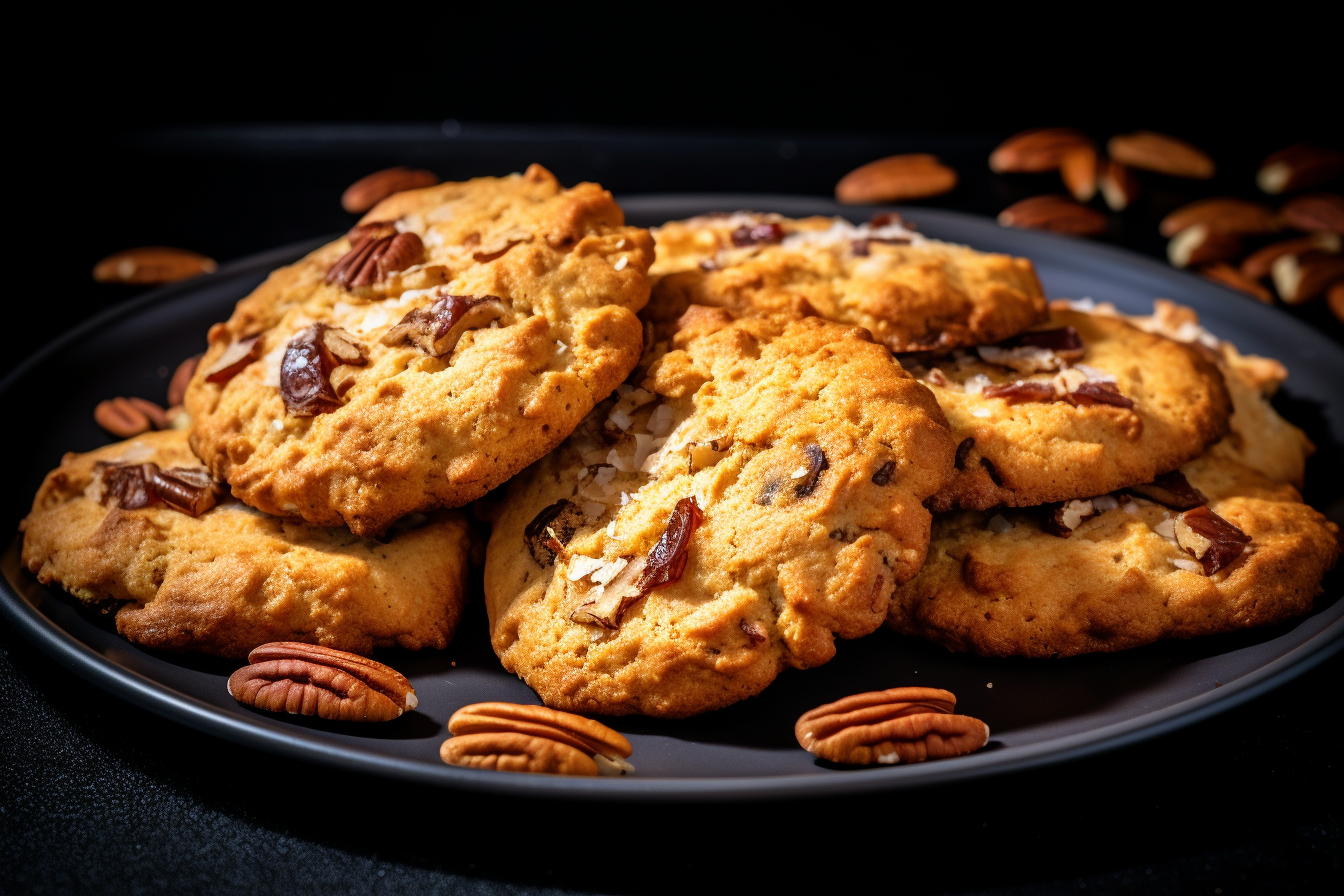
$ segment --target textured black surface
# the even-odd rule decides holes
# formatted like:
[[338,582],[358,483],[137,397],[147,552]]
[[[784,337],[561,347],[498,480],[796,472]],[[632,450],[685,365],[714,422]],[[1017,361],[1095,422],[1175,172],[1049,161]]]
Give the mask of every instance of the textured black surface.
[[[899,795],[805,803],[641,809],[531,803],[430,791],[348,775],[339,777],[205,737],[102,695],[0,627],[0,889],[9,892],[548,892],[675,892],[712,888],[828,890],[874,876],[882,890],[913,892],[1153,892],[1160,893],[1321,892],[1338,886],[1344,833],[1338,752],[1344,719],[1339,692],[1344,661],[1338,656],[1284,688],[1178,733],[1108,754],[992,781]],[[83,141],[78,182],[62,188],[81,202],[75,228],[70,208],[51,202],[27,210],[40,228],[60,225],[63,241],[34,241],[19,280],[38,298],[9,308],[11,330],[20,336],[10,362],[127,292],[91,285],[86,272],[104,253],[147,242],[184,245],[225,260],[347,226],[335,198],[352,178],[388,164],[424,164],[446,177],[516,170],[536,158],[568,180],[593,176],[621,192],[724,189],[823,194],[848,167],[889,151],[938,151],[962,172],[963,186],[939,205],[991,215],[1018,197],[1057,189],[1050,177],[991,178],[983,159],[1002,134],[832,139],[787,133],[722,140],[645,133],[458,127],[427,127],[221,131]],[[1247,194],[1257,155],[1291,139],[1256,130],[1241,140],[1207,145],[1224,165],[1215,184],[1156,181],[1141,207],[1113,219],[1109,241],[1160,256],[1154,225],[1162,212],[1189,199],[1220,192]],[[1337,336],[1341,332],[1319,305],[1298,313]]]

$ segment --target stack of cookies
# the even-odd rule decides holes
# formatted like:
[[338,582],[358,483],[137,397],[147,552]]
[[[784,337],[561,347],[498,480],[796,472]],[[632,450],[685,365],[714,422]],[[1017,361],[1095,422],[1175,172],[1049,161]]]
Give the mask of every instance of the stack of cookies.
[[1337,529],[1298,497],[1309,441],[1267,403],[1286,373],[1278,362],[1241,355],[1203,330],[1192,313],[1166,302],[1142,319],[1086,302],[1047,302],[1029,261],[926,239],[893,214],[856,226],[841,220],[742,213],[706,216],[647,231],[626,226],[611,196],[590,183],[566,190],[537,165],[523,175],[405,191],[378,204],[348,236],[277,272],[209,334],[210,346],[187,392],[190,431],[148,435],[66,460],[46,480],[24,525],[28,569],[88,601],[119,600],[118,629],[139,644],[239,656],[266,640],[304,641],[363,653],[376,646],[444,647],[460,614],[471,547],[465,504],[491,525],[483,578],[492,644],[504,667],[522,677],[549,707],[585,713],[685,717],[759,694],[783,669],[817,666],[835,655],[835,639],[867,636],[883,626],[989,656],[1063,656],[1266,624],[1307,612],[1339,550]]

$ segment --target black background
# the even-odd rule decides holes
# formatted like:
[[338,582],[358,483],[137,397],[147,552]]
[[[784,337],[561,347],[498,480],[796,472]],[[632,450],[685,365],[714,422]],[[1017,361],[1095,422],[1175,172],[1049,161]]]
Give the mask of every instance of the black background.
[[[1341,146],[1338,85],[1325,35],[1252,17],[1219,30],[1133,9],[1032,30],[993,22],[972,32],[964,21],[837,11],[833,22],[797,22],[788,36],[707,8],[676,28],[651,27],[634,9],[577,10],[543,21],[519,7],[484,25],[445,10],[442,21],[415,21],[415,46],[387,43],[389,10],[368,10],[308,32],[259,39],[251,23],[176,23],[164,34],[137,20],[91,24],[11,82],[17,171],[10,217],[12,290],[5,312],[12,344],[4,370],[83,317],[134,293],[92,283],[88,271],[102,255],[134,245],[167,244],[198,250],[222,261],[349,226],[337,197],[351,180],[392,163],[428,167],[447,179],[509,172],[540,160],[567,182],[593,178],[618,193],[715,191],[829,194],[840,174],[893,151],[935,151],[962,173],[959,190],[930,204],[988,215],[1029,194],[1059,191],[1053,176],[991,177],[984,160],[998,140],[1026,126],[1079,125],[1099,139],[1144,126],[1200,143],[1221,165],[1213,184],[1151,178],[1139,207],[1112,219],[1106,240],[1160,257],[1156,220],[1189,199],[1224,193],[1254,196],[1252,172],[1265,153],[1304,138]],[[674,891],[705,889],[857,890],[866,877],[885,892],[1310,892],[1338,886],[1343,838],[1338,750],[1344,728],[1340,656],[1265,697],[1174,734],[1089,759],[973,784],[855,800],[636,808],[523,802],[417,789],[296,764],[200,736],[93,690],[0,625],[0,889],[7,891],[421,892]],[[1341,328],[1318,306],[1295,312],[1339,337]]]

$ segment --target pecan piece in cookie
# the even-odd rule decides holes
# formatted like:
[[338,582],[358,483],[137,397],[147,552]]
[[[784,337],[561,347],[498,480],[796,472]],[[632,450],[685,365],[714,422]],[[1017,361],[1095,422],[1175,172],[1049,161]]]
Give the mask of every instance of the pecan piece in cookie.
[[1186,511],[1176,517],[1174,528],[1175,536],[1179,546],[1202,564],[1205,575],[1210,576],[1234,562],[1252,541],[1251,537],[1234,525],[1205,506],[1199,506]]
[[358,226],[350,232],[351,249],[336,262],[326,275],[325,282],[351,289],[368,286],[386,279],[392,274],[421,263],[424,259],[424,246],[420,237],[412,232],[397,232],[395,225],[383,221]]
[[381,338],[381,344],[391,346],[411,343],[427,354],[438,358],[450,354],[466,331],[485,327],[496,321],[506,324],[512,321],[513,314],[508,305],[495,296],[474,297],[470,296],[448,295],[440,298],[427,307],[414,309],[407,314]]
[[801,747],[824,759],[841,764],[858,765],[909,763],[953,757],[973,752],[988,744],[989,728],[981,720],[952,713],[957,699],[952,693],[941,689],[911,687],[859,694],[816,708],[802,715],[795,726],[795,734]]
[[1207,497],[1192,485],[1179,469],[1157,477],[1150,483],[1132,486],[1128,490],[1139,496],[1159,503],[1176,510],[1187,510],[1207,504]]
[[259,357],[261,345],[261,335],[258,334],[242,338],[230,344],[224,352],[205,372],[205,382],[219,384],[226,383]]
[[293,337],[286,348],[280,369],[280,390],[287,412],[293,416],[313,416],[334,410],[343,404],[340,395],[348,386],[339,391],[332,381],[332,371],[341,366],[364,366],[367,362],[367,349],[344,330],[319,323],[310,326]]
[[524,531],[524,537],[530,554],[541,567],[549,566],[562,551],[564,546],[583,523],[583,514],[580,508],[569,500],[561,499],[543,509],[528,525]]

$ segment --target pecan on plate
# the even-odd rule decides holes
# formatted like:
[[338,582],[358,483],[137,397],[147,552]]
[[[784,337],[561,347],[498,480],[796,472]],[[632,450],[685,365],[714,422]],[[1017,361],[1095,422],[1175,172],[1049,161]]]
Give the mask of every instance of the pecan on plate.
[[440,749],[441,760],[450,765],[489,770],[593,777],[598,775],[598,768],[594,760],[583,752],[567,744],[545,738],[510,732],[496,732],[456,736],[444,741]]
[[228,680],[228,692],[241,703],[267,711],[316,716],[331,720],[366,722],[389,721],[418,706],[418,701],[411,683],[404,676],[382,663],[344,651],[297,642],[272,642],[253,649],[249,654],[249,665],[238,669]]
[[932,688],[908,687],[853,695],[802,714],[795,726],[795,734],[801,746],[821,758],[841,764],[856,765],[907,763],[965,755],[981,748],[988,742],[989,730],[985,723],[972,717],[953,714],[956,698],[951,692]]
[[100,402],[95,408],[94,413],[95,422],[110,433],[121,438],[127,438],[154,429],[167,429],[171,425],[166,411],[156,403],[137,397],[118,397]]
[[[501,735],[510,736],[495,745],[538,746],[515,740],[520,737],[563,745],[579,751],[594,764],[595,774],[622,775],[634,770],[626,761],[633,749],[625,737],[605,725],[578,715],[535,705],[522,705],[500,702],[487,702],[461,707],[449,720],[448,729],[455,737],[443,745],[440,756],[451,764],[469,764],[475,767],[504,767],[497,759],[494,766],[484,765],[490,742],[483,740],[450,747],[453,742],[463,737],[482,738]],[[526,753],[532,760],[543,766],[568,755],[562,750],[546,749]],[[459,762],[450,757],[473,757],[473,762]],[[559,771],[563,774],[590,774],[586,771]],[[549,771],[545,767],[518,770]],[[576,763],[580,768],[587,769],[586,763]],[[498,755],[517,755],[501,751]]]

